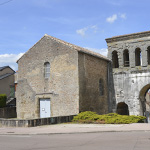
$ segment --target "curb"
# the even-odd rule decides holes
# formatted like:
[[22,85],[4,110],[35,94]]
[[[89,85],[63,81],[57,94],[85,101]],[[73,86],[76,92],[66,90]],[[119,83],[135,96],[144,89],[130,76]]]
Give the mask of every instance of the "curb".
[[123,130],[118,131],[114,130],[109,130],[111,131],[92,131],[86,132],[88,131],[84,132],[75,132],[61,133],[62,132],[58,133],[14,133],[16,132],[12,133],[3,133],[1,134],[0,132],[0,136],[9,135],[11,136],[16,135],[16,136],[19,135],[50,135],[65,134],[80,134],[95,133],[101,133],[108,132],[106,133],[113,132],[150,132],[150,130],[125,130],[127,131]]

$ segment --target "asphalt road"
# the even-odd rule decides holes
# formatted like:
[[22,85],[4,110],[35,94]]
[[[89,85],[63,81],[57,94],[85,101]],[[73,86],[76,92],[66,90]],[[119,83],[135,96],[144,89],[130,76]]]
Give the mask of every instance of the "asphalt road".
[[92,133],[88,133],[68,134],[59,134],[39,135],[0,135],[0,150],[150,150],[150,132],[139,131],[139,132],[133,131],[135,132],[108,132]]

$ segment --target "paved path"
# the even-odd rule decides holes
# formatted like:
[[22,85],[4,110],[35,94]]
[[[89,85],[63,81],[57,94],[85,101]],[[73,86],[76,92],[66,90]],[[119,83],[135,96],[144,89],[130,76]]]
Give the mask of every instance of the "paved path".
[[87,133],[92,132],[90,133],[99,132],[121,132],[138,131],[150,131],[150,124],[144,123],[135,123],[133,124],[123,124],[119,125],[103,124],[60,124],[52,125],[42,126],[26,128],[21,128],[23,127],[17,128],[0,128],[0,135],[8,135],[6,134],[13,135],[26,135],[43,134],[64,134],[71,133],[69,134],[81,133]]

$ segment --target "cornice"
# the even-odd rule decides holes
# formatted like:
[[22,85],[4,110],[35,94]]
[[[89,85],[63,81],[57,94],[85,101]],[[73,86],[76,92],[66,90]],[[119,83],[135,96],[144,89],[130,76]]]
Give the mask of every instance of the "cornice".
[[141,32],[129,34],[117,36],[113,36],[115,37],[105,39],[107,43],[111,43],[120,41],[124,41],[134,39],[146,37],[150,36],[150,31],[144,31],[146,32]]

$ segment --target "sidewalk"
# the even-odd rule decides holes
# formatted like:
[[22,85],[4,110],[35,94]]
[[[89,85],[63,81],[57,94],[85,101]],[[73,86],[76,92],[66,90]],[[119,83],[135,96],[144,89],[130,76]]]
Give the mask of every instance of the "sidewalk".
[[26,135],[43,134],[69,134],[82,133],[99,132],[121,132],[138,131],[150,131],[150,124],[144,123],[136,123],[132,124],[123,124],[119,125],[105,124],[61,124],[42,126],[26,128],[0,128],[0,135]]

